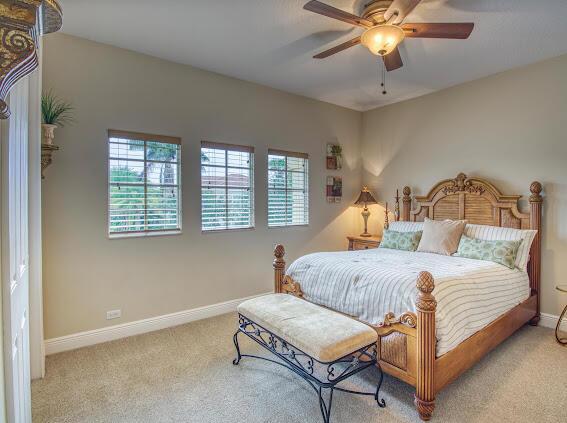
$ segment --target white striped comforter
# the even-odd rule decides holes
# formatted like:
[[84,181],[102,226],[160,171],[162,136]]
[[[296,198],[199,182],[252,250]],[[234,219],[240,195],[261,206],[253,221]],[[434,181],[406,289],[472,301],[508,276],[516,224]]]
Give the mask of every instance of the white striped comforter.
[[356,317],[363,321],[373,324],[382,322],[385,314],[390,311],[398,315],[407,311],[415,311],[415,299],[417,294],[416,279],[420,271],[429,271],[435,279],[435,288],[433,292],[438,304],[436,314],[437,356],[441,356],[515,306],[529,297],[529,279],[527,273],[491,262],[434,254],[384,249],[378,249],[343,252],[315,253],[298,258],[285,273],[299,283],[306,299],[310,301]]

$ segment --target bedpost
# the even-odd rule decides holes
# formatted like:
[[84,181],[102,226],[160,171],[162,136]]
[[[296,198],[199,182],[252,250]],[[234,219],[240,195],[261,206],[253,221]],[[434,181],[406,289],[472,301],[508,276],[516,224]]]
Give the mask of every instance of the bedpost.
[[542,184],[536,181],[531,184],[530,189],[531,195],[529,199],[530,205],[530,229],[536,230],[538,231],[531,246],[529,268],[530,286],[531,290],[536,292],[537,297],[537,313],[530,321],[530,325],[537,325],[540,319],[540,289],[541,267],[541,231],[542,205],[543,199],[541,194],[542,190]]
[[403,196],[402,203],[403,201],[402,210],[402,221],[410,221],[411,198],[411,190],[409,186],[405,186],[403,189]]
[[432,292],[434,288],[434,283],[433,276],[428,272],[420,272],[417,281],[418,294],[416,299],[417,321],[417,376],[416,391],[414,402],[421,419],[427,421],[431,418],[435,405],[435,386],[434,382],[435,368],[436,346],[435,314],[437,304]]
[[282,293],[282,284],[285,272],[285,259],[284,261],[285,250],[284,246],[280,244],[277,244],[274,249],[274,254],[275,258],[273,262],[274,274],[274,293]]

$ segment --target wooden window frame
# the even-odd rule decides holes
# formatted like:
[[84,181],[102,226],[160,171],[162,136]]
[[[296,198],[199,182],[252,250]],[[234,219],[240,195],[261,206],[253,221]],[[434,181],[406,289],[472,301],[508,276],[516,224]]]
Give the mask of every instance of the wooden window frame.
[[[107,134],[107,235],[109,239],[168,235],[176,235],[182,233],[182,179],[181,138],[177,137],[121,130],[108,129]],[[125,231],[111,232],[111,186],[117,184],[110,181],[110,161],[114,159],[110,155],[110,146],[112,138],[126,139],[132,141],[144,141],[144,157],[143,161],[144,171],[144,201],[147,202],[147,191],[148,185],[146,172],[148,160],[147,159],[147,142],[154,142],[178,145],[177,176],[177,184],[170,185],[177,189],[177,212],[178,224],[177,228],[171,229],[147,229],[139,231]],[[145,219],[147,228],[147,207],[144,208]],[[151,162],[160,163],[164,163],[160,161],[151,160]],[[134,161],[140,162],[142,160],[135,159]]]

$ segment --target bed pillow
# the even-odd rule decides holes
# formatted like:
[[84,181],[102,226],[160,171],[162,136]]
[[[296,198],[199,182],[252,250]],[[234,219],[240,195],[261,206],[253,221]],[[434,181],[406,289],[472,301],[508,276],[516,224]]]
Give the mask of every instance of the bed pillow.
[[433,253],[445,255],[452,255],[457,251],[461,237],[465,228],[466,221],[462,220],[451,220],[437,221],[426,218],[424,223],[423,232],[417,251]]
[[422,235],[422,231],[410,232],[402,232],[390,230],[384,230],[381,242],[380,243],[379,248],[384,248],[408,251],[416,251],[420,241]]
[[465,228],[464,235],[473,238],[484,240],[506,240],[515,241],[520,240],[522,241],[517,251],[515,264],[517,268],[525,272],[527,271],[527,266],[529,259],[531,246],[537,233],[537,230],[526,230],[485,225],[467,224]]
[[389,223],[389,230],[400,232],[414,232],[423,231],[423,222],[396,221]]
[[515,269],[515,263],[518,249],[522,241],[520,240],[515,241],[503,240],[484,240],[472,238],[462,235],[457,252],[453,256],[468,258],[473,259],[490,261],[501,264],[511,269]]

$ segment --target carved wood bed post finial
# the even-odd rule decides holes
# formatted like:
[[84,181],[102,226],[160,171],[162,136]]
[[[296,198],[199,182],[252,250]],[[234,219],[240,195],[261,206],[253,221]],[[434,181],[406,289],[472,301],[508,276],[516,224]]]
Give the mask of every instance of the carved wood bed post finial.
[[282,293],[282,285],[285,272],[285,267],[286,263],[284,259],[285,249],[283,245],[277,244],[274,249],[274,254],[275,258],[273,262],[274,274],[274,293]]
[[529,322],[533,325],[537,325],[540,319],[540,293],[541,263],[541,232],[542,206],[543,198],[541,194],[543,188],[540,182],[535,181],[531,183],[530,190],[531,194],[529,199],[531,211],[530,216],[530,228],[538,231],[533,241],[530,253],[529,271],[530,283],[530,288],[537,293],[537,315]]
[[411,190],[409,186],[405,186],[403,189],[403,196],[402,203],[403,201],[402,210],[402,220],[405,221],[409,221],[410,219],[411,201]]
[[437,303],[432,293],[434,286],[433,276],[428,272],[420,272],[417,281],[418,294],[416,300],[417,322],[417,376],[416,391],[414,402],[421,419],[427,421],[431,418],[435,405],[435,386],[434,381],[436,348],[435,315]]

